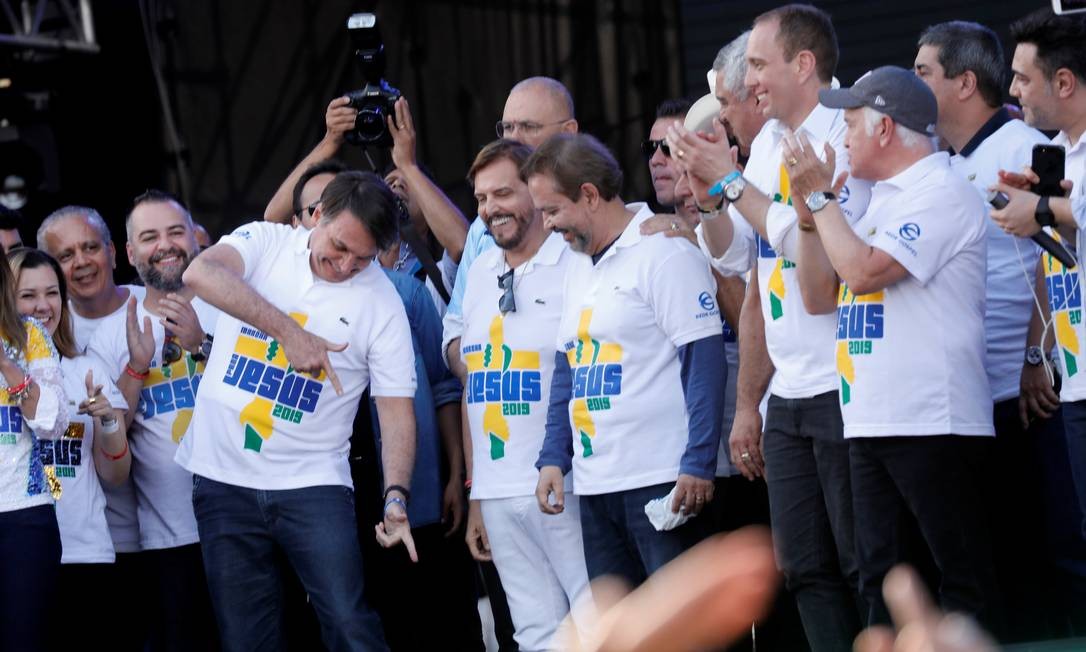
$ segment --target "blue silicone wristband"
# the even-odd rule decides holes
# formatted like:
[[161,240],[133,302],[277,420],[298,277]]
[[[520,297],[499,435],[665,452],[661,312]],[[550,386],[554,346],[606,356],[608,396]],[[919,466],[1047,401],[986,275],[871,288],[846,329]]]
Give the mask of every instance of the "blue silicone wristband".
[[393,497],[386,500],[384,507],[384,512],[388,513],[387,512],[389,505],[394,503],[398,503],[406,513],[407,509],[407,505],[405,501],[397,497]]
[[736,179],[742,175],[737,169],[718,181],[708,190],[709,196],[717,196],[721,194],[726,186]]

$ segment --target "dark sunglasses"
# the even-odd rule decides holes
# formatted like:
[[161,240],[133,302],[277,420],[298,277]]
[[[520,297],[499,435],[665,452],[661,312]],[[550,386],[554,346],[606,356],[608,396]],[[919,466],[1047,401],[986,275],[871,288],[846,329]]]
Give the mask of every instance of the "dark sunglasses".
[[498,287],[504,291],[498,302],[499,311],[504,314],[516,311],[516,305],[513,292],[514,280],[514,270],[511,269],[497,277]]
[[168,329],[165,332],[165,338],[163,344],[161,355],[162,362],[161,366],[166,367],[175,363],[180,360],[184,352],[177,340],[175,335]]
[[658,140],[646,140],[641,143],[641,152],[645,158],[651,158],[659,147],[662,151],[666,157],[670,157],[670,149],[665,139],[660,139]]
[[320,202],[319,200],[299,210],[295,215],[300,222],[304,218],[304,213],[308,212],[308,214],[311,218],[314,214],[316,209]]

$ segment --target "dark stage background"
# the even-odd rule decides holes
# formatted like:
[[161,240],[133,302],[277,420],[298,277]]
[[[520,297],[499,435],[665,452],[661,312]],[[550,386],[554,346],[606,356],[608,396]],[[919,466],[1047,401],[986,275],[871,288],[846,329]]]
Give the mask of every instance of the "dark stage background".
[[[13,81],[0,91],[0,180],[17,167],[36,189],[27,208],[30,237],[39,219],[60,203],[80,203],[97,207],[109,221],[123,248],[121,225],[130,198],[149,187],[161,187],[181,195],[214,236],[259,216],[278,183],[323,134],[323,112],[330,98],[361,85],[361,74],[354,62],[345,25],[352,11],[376,10],[388,53],[387,79],[410,99],[419,133],[419,156],[469,217],[475,213],[463,175],[477,149],[490,140],[508,90],[520,78],[544,73],[564,81],[573,93],[582,129],[601,138],[614,150],[627,172],[626,199],[643,199],[651,192],[646,166],[637,151],[661,99],[685,94],[695,98],[707,92],[704,75],[718,48],[750,25],[751,18],[780,2],[726,2],[702,0],[516,1],[439,1],[367,2],[299,0],[232,1],[190,0],[101,0],[92,3],[99,53],[30,52],[0,42],[0,75]],[[917,35],[926,25],[955,18],[982,21],[1006,36],[1008,22],[1046,3],[1042,0],[866,2],[858,0],[833,0],[817,3],[835,17],[842,55],[837,77],[847,85],[869,68],[888,63],[911,65]],[[369,166],[359,152],[349,147],[342,156],[362,168]]]

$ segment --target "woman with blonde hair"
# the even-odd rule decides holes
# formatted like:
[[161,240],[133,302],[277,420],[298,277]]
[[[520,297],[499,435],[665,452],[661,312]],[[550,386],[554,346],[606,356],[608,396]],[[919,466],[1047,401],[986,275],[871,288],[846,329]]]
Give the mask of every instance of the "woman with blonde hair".
[[38,320],[20,315],[16,306],[14,276],[7,265],[0,265],[0,428],[0,650],[20,650],[41,648],[43,633],[54,628],[48,617],[66,608],[55,587],[61,556],[61,543],[54,506],[54,492],[58,485],[55,478],[47,477],[38,452],[40,441],[57,439],[66,431],[69,421],[66,396],[62,384],[59,356],[48,333]]

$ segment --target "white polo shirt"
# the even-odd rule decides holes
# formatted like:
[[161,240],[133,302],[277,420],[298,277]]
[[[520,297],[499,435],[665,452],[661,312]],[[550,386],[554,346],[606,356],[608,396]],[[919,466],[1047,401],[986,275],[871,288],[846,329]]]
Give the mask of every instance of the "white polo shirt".
[[594,266],[589,255],[572,252],[564,289],[563,311],[558,333],[558,349],[567,355],[572,375],[572,397],[569,408],[574,442],[573,477],[576,493],[584,495],[607,493],[675,481],[688,441],[688,417],[681,380],[678,347],[721,332],[721,322],[715,302],[715,284],[706,261],[694,253],[686,240],[658,235],[643,237],[638,226],[653,214],[645,203],[626,206],[636,213],[624,231]]
[[[102,488],[106,501],[106,518],[115,551],[119,553],[135,552],[139,550],[139,529],[137,500],[131,474],[120,485],[114,486],[103,483]],[[79,316],[69,304],[76,347],[80,353],[86,353],[90,342],[99,325],[105,320],[117,314],[125,314],[128,299],[111,314],[101,318],[90,319]],[[144,287],[135,285],[123,285],[129,292],[128,298],[135,296],[142,303],[146,292]],[[113,371],[109,377],[113,379]]]
[[[1083,323],[1082,289],[1084,278],[1082,254],[1086,251],[1083,247],[1086,242],[1082,232],[1086,227],[1086,216],[1080,211],[1075,216],[1078,228],[1076,236],[1079,261],[1076,269],[1068,270],[1059,262],[1046,253],[1043,258],[1050,309],[1062,372],[1061,402],[1072,402],[1086,399],[1086,328]],[[1074,182],[1071,194],[1072,204],[1086,200],[1086,139],[1081,136],[1076,144],[1072,145],[1066,133],[1061,131],[1051,142],[1065,147],[1065,178]]]
[[198,397],[192,432],[177,450],[177,462],[190,471],[223,483],[263,490],[293,489],[323,485],[353,486],[347,456],[359,398],[369,384],[372,396],[414,398],[416,382],[410,328],[400,296],[379,266],[373,263],[345,282],[331,283],[315,277],[310,266],[309,231],[282,225],[258,221],[240,227],[219,242],[235,248],[245,263],[244,280],[267,300],[310,332],[335,343],[349,343],[343,352],[329,352],[329,359],[342,385],[343,395],[337,395],[324,373],[318,379],[291,368],[279,343],[268,335],[226,313],[221,313],[215,331],[215,344],[208,362],[204,389]]
[[[513,270],[513,292],[517,310],[502,315],[497,305],[504,292],[496,282],[498,276],[508,271],[503,248],[494,247],[481,254],[469,270],[462,308],[464,328],[461,338],[461,355],[469,371],[464,391],[472,440],[473,457],[471,498],[482,499],[534,495],[538,477],[535,465],[543,443],[555,354],[554,339],[562,313],[562,294],[566,272],[573,254],[559,234],[550,234],[532,257]],[[565,491],[572,491],[572,477],[567,473]]]
[[[766,217],[768,243],[756,234],[735,206],[728,207],[735,229],[735,236],[729,249],[720,257],[712,260],[714,265],[723,274],[742,274],[756,260],[761,301],[766,330],[766,345],[775,368],[769,391],[774,395],[788,399],[807,398],[838,388],[832,352],[828,344],[833,340],[836,324],[833,315],[812,315],[804,308],[795,271],[798,236],[797,219],[786,168],[782,161],[782,143],[788,127],[778,120],[768,120],[752,143],[750,160],[743,174],[747,181],[773,200]],[[796,131],[805,135],[819,153],[827,142],[835,150],[836,162],[835,177],[848,169],[848,153],[844,146],[845,124],[843,111],[828,108],[818,104]],[[866,210],[870,196],[870,182],[850,177],[840,195],[839,204],[847,220],[853,224]],[[827,342],[826,348],[811,342]]]
[[56,503],[56,515],[62,542],[62,563],[111,563],[115,560],[114,547],[106,519],[106,498],[96,470],[94,454],[94,421],[89,415],[77,413],[77,408],[87,395],[85,380],[88,370],[93,371],[94,383],[103,385],[103,395],[115,409],[127,410],[127,403],[111,378],[110,372],[95,359],[85,355],[72,358],[61,358],[60,364],[68,403],[69,425],[61,439],[38,441],[43,464],[60,482],[61,494]]
[[930,154],[892,178],[874,184],[868,211],[853,227],[862,240],[890,255],[909,272],[904,278],[878,292],[856,297],[842,283],[838,299],[836,355],[845,438],[916,435],[994,435],[991,396],[984,366],[985,354],[984,334],[986,231],[987,214],[981,199],[965,179],[951,170],[947,152]]
[[[137,319],[142,328],[145,317],[150,319],[155,345],[148,376],[144,381],[134,419],[128,431],[132,460],[131,476],[136,496],[141,549],[164,549],[196,543],[199,539],[191,498],[192,480],[190,473],[173,461],[178,445],[190,430],[196,396],[204,373],[204,363],[192,361],[191,353],[184,351],[180,360],[165,366],[162,359],[165,330],[158,318],[146,309],[144,299],[137,304]],[[126,311],[119,311],[104,319],[92,337],[87,351],[112,373],[112,379],[116,384],[129,360]],[[191,302],[204,332],[213,332],[218,310],[195,297]]]
[[[1019,396],[1020,376],[1024,360],[1029,322],[1034,309],[1032,289],[1041,249],[1028,238],[1018,238],[1002,231],[991,219],[987,219],[987,303],[985,319],[987,354],[986,368],[995,403]],[[1046,136],[1019,120],[1008,120],[993,133],[985,138],[973,149],[968,148],[950,158],[951,167],[974,186],[982,200],[986,198],[988,188],[997,183],[999,170],[1018,171],[1031,161],[1033,144],[1048,142]]]

